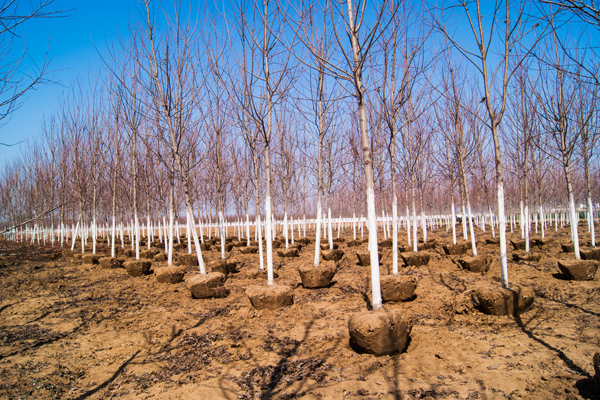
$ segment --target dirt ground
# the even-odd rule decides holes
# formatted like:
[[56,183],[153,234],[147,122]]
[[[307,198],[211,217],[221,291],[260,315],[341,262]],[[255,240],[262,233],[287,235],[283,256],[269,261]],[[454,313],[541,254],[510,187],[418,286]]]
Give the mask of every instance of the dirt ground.
[[[231,293],[225,298],[202,300],[192,298],[184,282],[172,285],[157,282],[155,276],[130,277],[124,269],[103,269],[70,257],[53,258],[60,247],[25,246],[9,242],[0,242],[0,364],[0,398],[19,399],[283,399],[420,399],[503,399],[600,399],[600,385],[595,384],[592,356],[600,350],[600,279],[582,282],[561,279],[556,259],[573,258],[573,254],[563,253],[560,244],[568,240],[568,227],[555,232],[553,227],[546,232],[557,241],[539,252],[543,255],[539,262],[512,262],[513,250],[509,243],[509,283],[533,287],[537,296],[532,309],[519,317],[489,316],[475,309],[458,307],[472,288],[500,285],[499,246],[484,244],[492,233],[476,230],[480,253],[495,257],[488,273],[482,274],[461,270],[452,257],[444,255],[441,245],[452,241],[445,228],[428,233],[438,243],[426,267],[401,267],[399,272],[418,279],[416,295],[411,301],[385,304],[387,310],[401,310],[414,321],[408,348],[401,354],[380,357],[357,353],[349,347],[348,320],[351,314],[368,310],[370,293],[369,268],[357,266],[356,249],[366,250],[366,244],[354,249],[339,245],[345,254],[330,288],[303,289],[297,269],[314,259],[314,244],[302,249],[298,258],[284,259],[274,255],[278,283],[294,287],[294,304],[274,311],[254,309],[244,292],[249,285],[266,284],[266,275],[258,274],[258,254],[242,255],[236,247],[228,257],[242,262],[238,273],[230,274],[225,284]],[[391,248],[383,249],[381,270],[384,275],[391,272]],[[585,226],[580,224],[581,242],[590,241]],[[218,259],[219,252],[204,252],[206,261]],[[198,267],[187,267],[186,277],[199,273]],[[352,231],[348,228],[340,237],[352,240]],[[400,233],[401,243],[406,243],[405,230]],[[519,240],[520,231],[508,236]]]

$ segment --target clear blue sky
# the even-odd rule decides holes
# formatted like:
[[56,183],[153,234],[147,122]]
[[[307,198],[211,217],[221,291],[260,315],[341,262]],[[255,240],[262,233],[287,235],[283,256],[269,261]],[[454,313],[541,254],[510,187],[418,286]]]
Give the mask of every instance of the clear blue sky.
[[47,49],[51,59],[50,66],[51,73],[47,76],[57,83],[40,86],[37,90],[27,93],[21,106],[4,126],[0,128],[0,142],[11,143],[27,140],[24,144],[11,147],[0,146],[0,167],[9,159],[20,153],[40,133],[40,125],[44,117],[50,117],[57,109],[57,100],[63,91],[78,79],[82,81],[93,78],[92,72],[101,70],[102,64],[95,46],[103,53],[119,32],[125,36],[128,28],[127,23],[138,13],[139,3],[135,0],[105,0],[101,1],[79,0],[55,0],[51,10],[68,10],[65,18],[38,19],[28,21],[20,30],[21,39],[16,41],[14,49],[15,53],[19,53],[26,49],[28,56],[23,62],[23,67],[31,68],[33,62],[42,63]]

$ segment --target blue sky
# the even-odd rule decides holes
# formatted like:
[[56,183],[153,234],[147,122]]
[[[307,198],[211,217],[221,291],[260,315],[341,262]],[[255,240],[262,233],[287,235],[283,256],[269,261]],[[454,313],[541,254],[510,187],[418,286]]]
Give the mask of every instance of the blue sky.
[[67,16],[63,18],[37,19],[28,21],[19,32],[21,38],[17,41],[13,50],[18,54],[26,49],[28,55],[21,67],[32,68],[34,62],[42,63],[47,49],[51,59],[50,66],[51,73],[47,76],[56,83],[41,86],[27,94],[21,106],[4,126],[0,128],[0,142],[11,143],[27,140],[24,144],[11,147],[0,146],[0,165],[21,152],[40,133],[40,126],[44,116],[49,117],[57,110],[57,101],[63,91],[72,85],[78,79],[84,82],[88,79],[93,79],[93,71],[99,71],[102,66],[101,60],[95,47],[104,52],[108,45],[116,38],[117,32],[126,35],[128,23],[137,12],[138,1],[132,0],[108,0],[98,1],[76,0],[55,0],[51,10],[71,10],[66,12]]

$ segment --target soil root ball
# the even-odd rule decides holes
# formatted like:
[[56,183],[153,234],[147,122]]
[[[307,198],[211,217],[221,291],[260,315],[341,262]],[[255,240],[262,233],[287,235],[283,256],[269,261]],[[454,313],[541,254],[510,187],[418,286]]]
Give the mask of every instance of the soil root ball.
[[154,256],[154,261],[159,262],[163,262],[168,260],[168,255],[162,251]]
[[66,249],[62,250],[62,255],[64,258],[73,257],[74,255],[74,251]]
[[103,257],[99,259],[99,261],[100,266],[104,269],[115,269],[122,268],[124,260],[122,259],[115,258],[111,257]]
[[[561,244],[562,251],[565,253],[574,253],[574,244],[571,240],[570,242]],[[583,247],[584,243],[580,241],[579,248]]]
[[150,261],[142,260],[135,260],[131,261],[127,261],[123,263],[123,265],[127,271],[130,276],[136,277],[150,274],[150,271],[152,263]]
[[336,262],[342,259],[344,252],[340,250],[322,250],[321,253],[322,258],[327,261],[332,261]]
[[183,281],[184,272],[182,268],[178,267],[162,267],[160,268],[156,268],[155,271],[157,282],[174,284],[179,283]]
[[464,243],[456,243],[458,244],[453,244],[443,245],[442,247],[446,255],[454,255],[459,256],[465,254],[468,248],[468,246]]
[[347,242],[347,247],[356,247],[361,245],[362,243],[361,241],[355,240],[351,240]]
[[593,357],[593,366],[595,371],[595,375],[594,377],[597,383],[600,384],[600,353],[595,353]]
[[151,250],[146,250],[140,251],[140,258],[148,259],[152,260],[155,256],[155,255],[159,253],[159,250],[157,249],[149,249]]
[[200,245],[201,252],[202,251],[210,251],[212,250],[212,246],[209,244],[207,244],[206,242]]
[[177,260],[181,265],[186,266],[199,266],[198,258],[196,254],[192,253],[193,254],[177,254]]
[[229,273],[233,273],[237,272],[237,269],[238,263],[234,261],[217,260],[217,261],[212,262],[209,266],[213,272],[218,272],[223,274],[224,275],[228,275]]
[[291,248],[287,249],[284,249],[276,252],[279,257],[286,258],[298,257],[299,253],[298,249],[296,248]]
[[500,239],[497,237],[493,238],[488,238],[485,240],[486,244],[491,245],[499,245],[500,243]]
[[198,299],[227,297],[228,293],[227,291],[223,286],[227,276],[219,272],[213,272],[205,275],[197,274],[192,276],[186,280],[186,285],[190,291],[192,298]]
[[538,262],[541,258],[541,254],[533,252],[529,252],[529,253],[524,252],[522,253],[514,253],[513,256],[513,260],[519,262],[517,261],[532,262]]
[[407,318],[405,318],[399,310],[390,311],[381,310],[377,311],[369,311],[352,315],[349,321],[348,326],[350,337],[350,344],[356,351],[374,354],[379,356],[393,354],[398,352],[402,352],[405,348],[412,328],[412,322]]
[[[526,246],[526,242],[524,239],[522,240],[515,241],[511,240],[511,243],[515,251],[516,250],[525,250]],[[533,244],[533,242],[530,238],[530,248]]]
[[258,252],[258,247],[256,246],[246,246],[248,247],[244,247],[240,248],[240,253],[243,254],[257,254]]
[[535,293],[533,289],[528,287],[520,287],[515,285],[508,289],[499,287],[485,288],[481,288],[474,291],[482,311],[487,314],[500,316],[503,315],[515,316],[524,313],[530,309],[535,299]]
[[535,246],[536,246],[541,249],[553,243],[554,243],[554,238],[548,237],[544,238],[536,238],[532,239]]
[[475,306],[478,302],[476,295],[474,290],[468,290],[458,295],[455,301],[454,310],[458,314],[467,314],[472,312],[476,310]]
[[305,288],[321,288],[329,286],[337,270],[336,266],[334,262],[325,262],[318,266],[308,265],[299,267],[298,269],[302,283]]
[[290,286],[282,285],[272,285],[270,286],[251,286],[246,290],[246,294],[254,308],[258,310],[266,309],[275,310],[279,308],[293,304],[293,290]]
[[390,239],[386,240],[384,240],[379,242],[378,245],[379,248],[391,248],[393,245],[393,241]]
[[580,252],[581,258],[584,260],[593,260],[600,261],[600,248],[594,248],[590,249],[581,249]]
[[418,245],[418,250],[434,250],[436,247],[436,242],[434,241],[429,241],[431,242],[423,243]]
[[417,251],[419,252],[402,253],[400,254],[403,261],[406,266],[423,266],[428,264],[430,259],[430,254],[426,252]]
[[569,280],[584,281],[589,280],[593,280],[598,268],[598,261],[592,260],[558,260],[558,266],[564,277]]
[[391,301],[405,301],[413,298],[418,283],[412,277],[404,276],[387,275],[381,277],[381,288],[382,298],[384,302]]
[[95,265],[98,264],[101,257],[98,255],[89,254],[85,254],[82,256],[82,260],[83,264]]
[[[321,244],[320,246],[322,251],[328,250],[330,249],[330,245],[328,244]],[[337,243],[333,243],[333,247],[332,250],[337,250],[339,248],[339,244]]]
[[472,272],[479,272],[483,273],[487,272],[492,261],[491,257],[486,256],[482,255],[478,255],[480,256],[464,257],[457,260],[461,268],[465,269]]
[[[368,251],[364,252],[358,252],[356,253],[358,260],[359,265],[362,266],[369,266],[371,265],[370,260],[370,253],[371,252]],[[382,257],[382,252],[378,252],[378,255],[380,262]]]

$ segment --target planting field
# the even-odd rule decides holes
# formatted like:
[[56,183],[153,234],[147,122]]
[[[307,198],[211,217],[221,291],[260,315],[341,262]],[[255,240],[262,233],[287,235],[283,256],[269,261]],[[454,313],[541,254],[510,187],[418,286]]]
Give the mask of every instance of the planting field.
[[[274,310],[255,310],[245,293],[249,285],[266,284],[266,275],[258,272],[258,254],[240,254],[241,247],[233,247],[228,259],[237,262],[237,272],[230,273],[224,287],[230,292],[226,297],[205,300],[193,299],[185,283],[199,268],[186,265],[184,282],[173,284],[157,282],[155,274],[132,278],[124,268],[104,269],[60,252],[60,248],[42,248],[5,242],[0,245],[3,255],[0,259],[0,399],[106,399],[110,398],[149,399],[352,399],[363,398],[380,399],[453,398],[470,399],[600,399],[600,385],[594,379],[593,355],[600,351],[600,286],[598,276],[592,281],[568,281],[559,272],[557,260],[574,258],[572,253],[564,253],[561,245],[569,240],[569,228],[546,231],[555,242],[532,250],[542,255],[538,262],[514,262],[514,251],[509,243],[509,283],[534,288],[537,297],[531,309],[517,317],[486,315],[477,309],[471,294],[479,287],[500,286],[499,245],[485,243],[492,235],[476,229],[479,253],[494,257],[488,273],[480,274],[461,269],[455,257],[445,255],[441,245],[451,242],[451,235],[442,230],[430,232],[428,240],[436,243],[427,266],[400,268],[400,273],[418,280],[415,296],[410,301],[383,304],[385,310],[400,310],[414,321],[409,343],[403,353],[385,357],[356,353],[349,344],[348,321],[352,314],[370,308],[370,268],[357,265],[356,250],[366,251],[367,244],[349,248],[350,230],[341,235],[347,241],[337,243],[344,254],[329,288],[303,289],[297,267],[313,263],[315,242],[300,250],[299,257],[281,258],[275,254],[276,283],[294,287],[293,305]],[[391,273],[391,248],[382,248],[381,276]],[[205,251],[207,265],[221,254],[217,251]],[[584,225],[579,226],[582,244],[590,240]],[[515,231],[508,239],[520,240],[520,232]],[[167,264],[153,261],[153,268]]]

